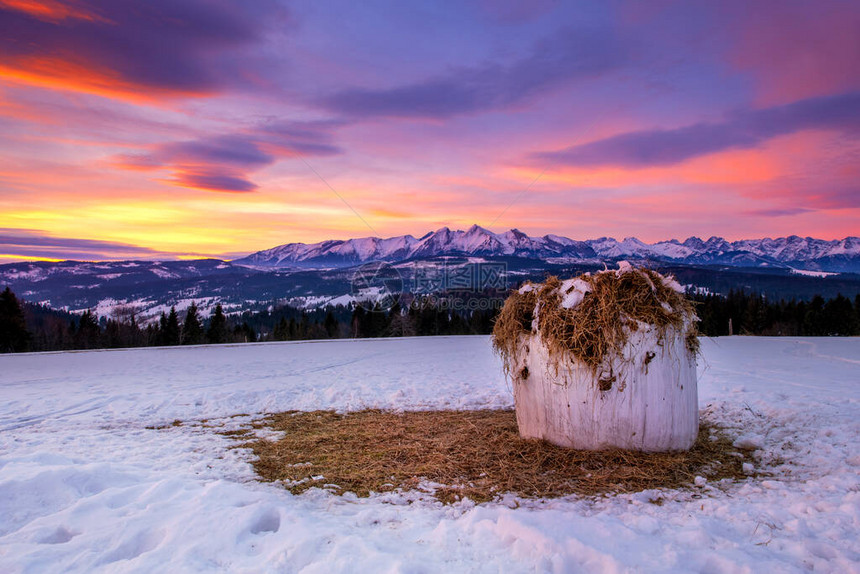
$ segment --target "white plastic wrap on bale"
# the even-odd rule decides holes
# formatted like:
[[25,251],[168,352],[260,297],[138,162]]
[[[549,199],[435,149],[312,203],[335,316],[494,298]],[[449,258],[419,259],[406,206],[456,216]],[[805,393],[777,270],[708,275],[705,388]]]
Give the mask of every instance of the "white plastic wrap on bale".
[[[543,439],[561,446],[587,450],[618,448],[653,452],[690,449],[698,435],[697,377],[695,359],[687,349],[683,335],[670,328],[659,343],[653,328],[644,326],[630,335],[621,355],[608,362],[609,366],[595,374],[587,365],[576,361],[568,362],[556,372],[538,335],[527,336],[517,359],[514,380],[514,392],[517,420],[521,437]],[[523,378],[523,367],[528,367],[527,376]]]

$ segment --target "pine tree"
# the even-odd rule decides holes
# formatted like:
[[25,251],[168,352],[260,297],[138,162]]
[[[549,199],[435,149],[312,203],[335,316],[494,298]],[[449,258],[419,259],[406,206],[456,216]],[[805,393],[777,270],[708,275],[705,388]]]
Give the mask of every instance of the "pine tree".
[[163,344],[170,346],[180,344],[180,329],[177,315],[174,307],[171,307],[170,313],[167,316],[162,331]]
[[379,303],[375,303],[373,309],[366,314],[365,321],[365,336],[370,337],[382,337],[386,335],[389,325],[389,318],[386,312],[381,307]]
[[422,336],[440,335],[440,314],[432,301],[428,299],[424,299],[420,303],[419,309],[415,310],[415,322],[417,335]]
[[235,326],[233,333],[233,340],[240,342],[257,342],[257,335],[253,328],[246,322],[241,323],[243,324]]
[[860,292],[855,297],[853,308],[853,322],[852,335],[856,336],[860,334]]
[[166,313],[162,311],[159,319],[156,342],[157,346],[162,346],[166,344],[165,341],[165,332],[167,329],[167,317]]
[[297,339],[304,340],[309,338],[310,328],[310,320],[307,313],[303,311],[301,315],[301,319],[299,323],[297,328],[298,330]]
[[331,338],[337,338],[339,335],[339,324],[337,320],[331,310],[328,310],[325,317],[324,322],[324,327],[328,337]]
[[365,320],[366,314],[364,308],[360,305],[356,305],[353,311],[351,319],[351,336],[355,338],[365,337]]
[[76,347],[86,349],[96,348],[99,346],[100,330],[97,319],[90,310],[86,310],[80,317],[79,324],[76,335]]
[[400,337],[415,336],[415,329],[410,315],[402,310],[399,303],[395,303],[389,313],[389,325],[387,333],[388,336]]
[[285,317],[282,317],[278,323],[275,326],[273,330],[273,339],[277,341],[282,341],[287,340],[289,336],[288,325]]
[[194,345],[202,343],[204,334],[198,315],[198,308],[193,301],[188,310],[182,328],[182,344],[187,345]]
[[853,311],[851,301],[840,293],[835,298],[831,299],[826,302],[823,309],[823,330],[825,335],[831,335],[848,336],[852,333]]
[[228,342],[229,334],[226,321],[221,304],[217,304],[209,324],[206,334],[208,342],[212,344],[220,344]]
[[825,301],[821,295],[815,295],[807,306],[807,310],[804,319],[804,334],[807,336],[817,336],[826,335],[826,326],[824,320],[824,305]]
[[150,324],[145,328],[143,335],[144,340],[144,344],[148,346],[156,346],[160,345],[161,334],[160,333],[160,328],[158,324]]
[[27,330],[22,307],[11,289],[7,287],[0,295],[0,353],[27,351],[32,336]]

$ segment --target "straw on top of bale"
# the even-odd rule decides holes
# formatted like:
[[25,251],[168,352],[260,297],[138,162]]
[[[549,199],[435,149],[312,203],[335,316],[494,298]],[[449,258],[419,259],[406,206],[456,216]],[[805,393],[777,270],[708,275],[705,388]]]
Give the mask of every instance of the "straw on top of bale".
[[699,350],[693,304],[686,298],[680,285],[671,277],[666,277],[650,269],[635,268],[626,262],[621,262],[618,269],[585,274],[563,281],[554,276],[548,277],[543,284],[528,283],[509,296],[495,324],[492,337],[495,350],[502,356],[505,369],[509,371],[527,336],[536,334],[548,350],[556,368],[573,359],[580,361],[596,372],[607,358],[619,357],[630,333],[642,329],[656,329],[657,340],[661,342],[670,329],[683,335],[688,352],[695,354]]

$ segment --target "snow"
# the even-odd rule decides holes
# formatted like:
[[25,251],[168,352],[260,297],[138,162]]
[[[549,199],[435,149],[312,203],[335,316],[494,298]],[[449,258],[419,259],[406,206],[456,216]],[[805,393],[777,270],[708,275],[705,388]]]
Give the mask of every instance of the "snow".
[[577,242],[569,238],[553,234],[544,235],[544,239],[566,246],[576,245]]
[[292,409],[417,409],[509,407],[513,401],[487,337],[446,337],[53,353],[0,356],[0,572],[500,572],[860,572],[860,346],[857,339],[726,338],[704,339],[699,371],[699,404],[702,414],[757,449],[753,471],[767,473],[730,486],[701,481],[690,490],[656,490],[607,497],[528,501],[508,496],[496,503],[445,506],[414,493],[377,495],[368,499],[335,496],[317,488],[296,497],[277,485],[256,483],[245,451],[228,448],[234,443],[213,431],[240,427],[260,413]]
[[625,273],[629,273],[634,271],[633,267],[628,261],[622,260],[618,262],[618,270],[615,272],[616,276],[620,276]]
[[654,255],[655,253],[651,246],[633,237],[627,237],[621,243],[613,238],[603,238],[596,240],[588,240],[585,242],[592,247],[599,256],[612,258],[627,257],[648,257]]
[[590,283],[580,278],[573,278],[562,282],[559,289],[563,296],[561,306],[567,309],[571,309],[579,305],[582,301],[586,293],[591,292],[592,289]]
[[152,267],[149,271],[160,278],[165,279],[175,279],[180,277],[180,275],[176,273],[167,270],[159,267]]
[[669,240],[656,243],[651,245],[652,250],[656,253],[664,257],[671,259],[682,259],[690,256],[694,254],[693,249],[674,240]]
[[685,293],[685,288],[681,286],[678,282],[674,277],[670,275],[671,276],[664,276],[662,280],[663,285],[674,291],[678,293]]
[[691,292],[695,294],[702,295],[709,295],[713,293],[709,288],[705,287],[701,287],[694,284],[684,284],[686,285],[680,286],[684,293]]
[[[120,306],[125,306],[128,302],[124,299],[120,300],[108,297],[99,301],[95,307],[91,308],[83,308],[69,310],[73,313],[82,313],[90,309],[97,317],[112,317],[116,308]],[[83,289],[88,288],[87,286],[79,286]],[[69,286],[74,288],[75,286]]]
[[[339,306],[337,305],[347,306],[356,302],[356,298],[351,295],[347,294],[338,296],[322,296],[316,295],[293,297],[287,300],[287,304],[291,306],[303,309],[311,309],[324,308],[328,306]],[[380,293],[376,292],[371,294],[361,293],[370,299],[372,295],[378,297]]]
[[47,271],[40,268],[31,266],[27,271],[18,271],[17,268],[12,268],[1,275],[5,281],[23,280],[27,280],[35,282],[47,277],[48,273]]
[[825,277],[829,276],[838,275],[838,273],[821,271],[817,271],[797,269],[792,268],[791,271],[792,273],[804,276],[817,277]]

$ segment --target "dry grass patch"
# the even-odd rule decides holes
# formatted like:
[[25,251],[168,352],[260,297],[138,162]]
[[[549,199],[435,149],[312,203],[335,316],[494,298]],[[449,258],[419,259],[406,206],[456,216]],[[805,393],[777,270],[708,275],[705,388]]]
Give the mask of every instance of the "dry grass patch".
[[281,481],[295,494],[315,486],[336,485],[338,492],[353,492],[360,496],[400,489],[415,489],[423,480],[443,485],[434,494],[446,504],[466,496],[477,502],[489,501],[508,491],[523,497],[552,497],[640,491],[653,488],[679,488],[691,485],[698,474],[712,480],[745,478],[741,464],[751,460],[749,451],[737,450],[718,428],[703,422],[698,439],[691,451],[671,453],[645,453],[615,450],[602,452],[574,451],[544,442],[519,438],[514,410],[390,412],[369,410],[343,414],[326,411],[279,413],[263,419],[255,425],[286,433],[278,441],[258,440],[241,444],[258,456],[253,465],[262,480]]
[[148,430],[160,430],[167,429],[173,427],[177,427],[182,426],[183,422],[179,419],[175,419],[172,423],[160,425],[156,425],[144,426]]

